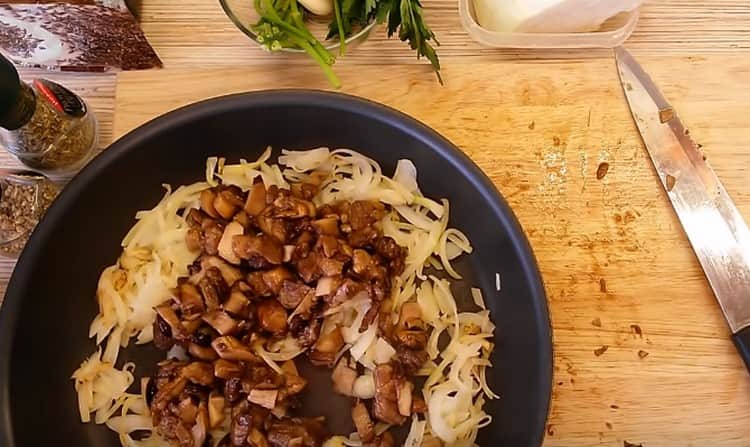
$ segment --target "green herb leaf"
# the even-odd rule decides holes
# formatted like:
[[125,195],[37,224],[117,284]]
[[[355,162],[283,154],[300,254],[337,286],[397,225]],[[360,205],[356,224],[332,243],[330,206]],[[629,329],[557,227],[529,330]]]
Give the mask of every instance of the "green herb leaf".
[[[439,43],[434,34],[424,20],[422,7],[419,0],[387,0],[394,2],[390,6],[388,20],[388,36],[392,36],[397,30],[400,40],[407,41],[412,49],[416,50],[417,54],[417,58],[425,57],[430,61],[441,84],[444,83],[440,74],[440,65],[438,57],[434,47],[428,42],[432,40],[439,47]],[[399,2],[397,8],[395,2]]]

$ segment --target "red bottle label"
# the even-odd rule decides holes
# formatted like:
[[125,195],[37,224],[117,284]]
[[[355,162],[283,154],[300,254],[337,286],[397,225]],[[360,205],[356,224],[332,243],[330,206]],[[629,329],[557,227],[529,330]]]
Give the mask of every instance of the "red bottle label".
[[86,111],[86,107],[82,100],[75,94],[59,84],[43,79],[34,80],[34,85],[42,97],[55,109],[59,112],[76,117],[81,117],[85,115]]

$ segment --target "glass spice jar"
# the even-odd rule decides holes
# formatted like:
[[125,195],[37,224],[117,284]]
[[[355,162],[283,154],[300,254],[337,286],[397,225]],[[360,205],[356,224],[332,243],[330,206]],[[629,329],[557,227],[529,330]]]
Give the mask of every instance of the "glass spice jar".
[[35,227],[49,206],[59,193],[59,187],[42,175],[29,171],[8,171],[0,170],[0,256],[14,258],[18,257]]
[[37,79],[29,84],[20,81],[15,67],[0,54],[0,143],[28,167],[50,175],[63,177],[75,172],[83,166],[93,154],[97,141],[97,124],[94,116],[81,98],[61,85],[45,79]]

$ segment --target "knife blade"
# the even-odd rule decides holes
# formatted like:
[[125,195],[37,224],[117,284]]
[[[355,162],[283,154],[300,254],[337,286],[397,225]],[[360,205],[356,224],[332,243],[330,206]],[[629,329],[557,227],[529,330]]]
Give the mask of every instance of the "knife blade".
[[750,231],[738,209],[671,106],[648,75],[628,51],[619,46],[615,51],[618,73],[631,113],[660,180],[692,246],[731,330],[734,343],[750,372]]

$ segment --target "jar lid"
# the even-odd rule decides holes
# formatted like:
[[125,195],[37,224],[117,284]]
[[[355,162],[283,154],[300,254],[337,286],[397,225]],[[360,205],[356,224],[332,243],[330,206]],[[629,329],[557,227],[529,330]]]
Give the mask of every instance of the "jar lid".
[[17,111],[21,93],[21,82],[19,78],[17,70],[11,62],[0,53],[0,126],[11,130],[20,127],[18,124],[18,113]]

